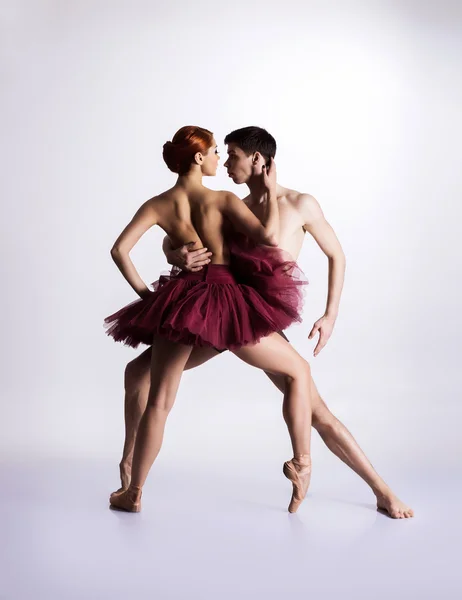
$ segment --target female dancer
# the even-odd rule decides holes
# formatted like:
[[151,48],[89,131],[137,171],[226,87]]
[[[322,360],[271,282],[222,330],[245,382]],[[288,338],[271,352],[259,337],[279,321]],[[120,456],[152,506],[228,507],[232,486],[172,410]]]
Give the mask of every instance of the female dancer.
[[[225,227],[228,222],[256,242],[276,247],[279,219],[275,188],[275,166],[271,163],[268,170],[262,163],[262,175],[268,195],[268,211],[263,223],[232,193],[212,191],[202,185],[202,176],[215,174],[219,159],[213,133],[198,127],[183,127],[164,147],[164,159],[168,167],[180,176],[173,188],[148,201],[142,206],[114,244],[111,254],[125,278],[141,298],[106,319],[109,334],[116,340],[135,347],[140,343],[151,344],[155,335],[151,365],[151,387],[147,407],[140,424],[135,445],[131,484],[127,490],[110,495],[111,506],[134,512],[140,511],[142,489],[151,466],[160,450],[167,417],[173,405],[186,362],[195,346],[212,346],[218,349],[229,349],[248,364],[287,378],[283,409],[295,457],[284,464],[284,475],[293,482],[293,492],[288,511],[295,512],[305,497],[311,474],[310,447],[311,421],[309,366],[278,333],[299,318],[301,296],[296,264],[286,259],[279,249],[248,245],[243,236],[240,246],[225,240]],[[168,277],[161,277],[154,292],[150,291],[141,279],[129,257],[129,252],[146,230],[158,224],[178,246],[193,241],[197,247],[207,246],[213,254],[211,263],[202,271],[194,273],[177,272]]]

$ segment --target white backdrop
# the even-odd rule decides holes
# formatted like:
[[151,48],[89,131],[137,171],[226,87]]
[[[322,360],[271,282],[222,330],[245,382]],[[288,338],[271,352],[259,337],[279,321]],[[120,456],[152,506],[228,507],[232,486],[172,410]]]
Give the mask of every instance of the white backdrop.
[[[312,360],[313,342],[305,340],[313,322],[323,314],[327,289],[327,260],[308,237],[299,261],[310,281],[303,324],[288,332],[298,350],[309,359],[320,391],[335,413],[349,425],[367,451],[412,465],[418,459],[427,465],[439,448],[451,466],[460,443],[453,427],[460,414],[460,235],[462,62],[461,11],[458,2],[317,2],[305,1],[203,2],[68,2],[2,2],[2,255],[2,384],[0,450],[5,458],[47,455],[119,458],[122,438],[123,367],[136,353],[113,343],[103,332],[102,319],[135,297],[108,255],[112,243],[142,202],[173,184],[175,179],[162,162],[161,147],[184,124],[198,124],[214,131],[225,159],[224,135],[246,124],[264,126],[278,141],[277,167],[281,184],[315,195],[339,237],[347,257],[346,281],[338,320],[332,339],[317,359]],[[228,354],[186,375],[167,429],[166,457],[237,461],[250,452],[278,452],[286,459],[291,455],[276,391],[257,373]],[[145,281],[153,281],[166,266],[160,247],[162,232],[152,230],[140,241],[132,256]],[[247,189],[233,185],[223,169],[208,185],[233,190],[243,198]]]

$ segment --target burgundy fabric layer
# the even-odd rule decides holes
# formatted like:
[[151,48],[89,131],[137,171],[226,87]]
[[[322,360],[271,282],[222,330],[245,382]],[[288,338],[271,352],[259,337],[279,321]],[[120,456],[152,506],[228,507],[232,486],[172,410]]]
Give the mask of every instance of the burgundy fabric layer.
[[172,341],[195,346],[210,346],[219,350],[240,348],[244,345],[255,343],[271,333],[285,329],[295,321],[300,321],[303,296],[302,287],[307,282],[297,265],[279,249],[256,245],[243,236],[238,236],[229,241],[231,265],[208,265],[198,272],[188,273],[174,268],[169,275],[163,275],[154,285],[154,290],[148,298],[137,300],[105,319],[107,334],[128,346],[136,347],[141,343],[152,345],[154,336],[159,335]]

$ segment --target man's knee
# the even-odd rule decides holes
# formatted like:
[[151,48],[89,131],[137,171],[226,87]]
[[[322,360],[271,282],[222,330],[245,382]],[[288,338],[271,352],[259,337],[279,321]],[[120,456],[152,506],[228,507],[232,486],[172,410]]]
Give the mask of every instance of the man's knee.
[[298,366],[297,371],[297,377],[301,383],[305,386],[310,386],[311,378],[311,368],[308,362],[301,360]]
[[297,362],[292,365],[293,371],[289,374],[282,375],[281,380],[281,385],[282,383],[285,391],[288,386],[295,383],[303,388],[309,387],[311,379],[311,372],[310,365],[306,361],[302,360]]

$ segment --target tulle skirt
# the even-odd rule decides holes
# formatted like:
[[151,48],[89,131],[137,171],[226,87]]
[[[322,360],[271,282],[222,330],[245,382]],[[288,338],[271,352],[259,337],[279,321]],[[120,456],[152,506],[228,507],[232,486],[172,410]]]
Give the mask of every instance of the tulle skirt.
[[218,350],[237,349],[248,344],[253,344],[271,333],[283,330],[296,321],[301,321],[300,315],[303,301],[302,287],[307,282],[298,266],[280,249],[256,245],[243,236],[238,235],[229,242],[231,265],[209,265],[194,273],[181,271],[174,268],[169,275],[163,275],[154,285],[154,291],[146,298],[136,300],[105,319],[106,331],[114,340],[135,348],[140,344],[152,344],[155,336],[161,336],[174,342],[197,346],[211,346]]

